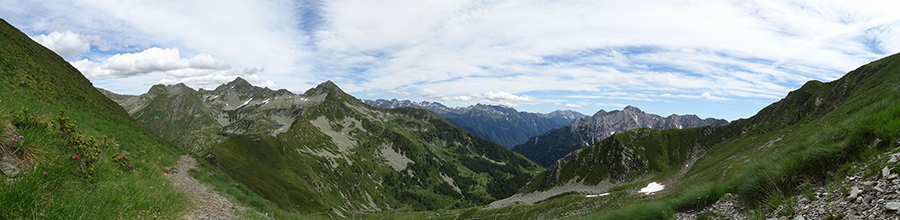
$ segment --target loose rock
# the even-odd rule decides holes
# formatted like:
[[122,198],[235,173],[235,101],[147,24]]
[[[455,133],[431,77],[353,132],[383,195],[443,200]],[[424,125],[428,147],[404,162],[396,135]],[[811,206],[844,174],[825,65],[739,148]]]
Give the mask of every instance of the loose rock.
[[847,197],[850,199],[855,198],[858,194],[862,192],[860,189],[854,186],[850,188],[850,195]]
[[888,202],[885,204],[885,208],[888,210],[895,211],[900,210],[900,202]]
[[3,174],[11,178],[15,177],[20,173],[20,169],[16,166],[10,163],[0,163],[0,170],[2,170]]

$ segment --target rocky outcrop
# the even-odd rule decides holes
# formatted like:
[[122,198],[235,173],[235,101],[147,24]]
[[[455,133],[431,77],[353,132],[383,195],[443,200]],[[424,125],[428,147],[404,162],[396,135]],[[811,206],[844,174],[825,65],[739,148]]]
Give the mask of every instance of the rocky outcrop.
[[[857,165],[850,169],[861,171],[847,178],[841,185],[829,187],[817,187],[812,189],[813,193],[793,196],[793,203],[780,205],[774,209],[762,210],[766,213],[755,213],[757,209],[753,209],[749,205],[741,203],[735,195],[727,194],[714,204],[699,210],[693,210],[676,213],[675,218],[680,219],[698,219],[699,215],[720,216],[729,219],[751,219],[755,216],[763,216],[767,219],[777,220],[784,219],[845,219],[850,220],[873,219],[900,219],[900,175],[887,166],[896,166],[900,160],[900,153],[885,155],[891,158],[888,165],[879,169],[879,174],[869,178],[863,178],[866,169],[864,165]],[[794,210],[791,214],[789,210]]]

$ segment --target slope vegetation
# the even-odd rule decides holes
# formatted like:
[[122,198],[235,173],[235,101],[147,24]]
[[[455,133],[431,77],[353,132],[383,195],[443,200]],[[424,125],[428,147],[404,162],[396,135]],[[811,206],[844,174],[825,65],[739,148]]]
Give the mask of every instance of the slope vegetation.
[[174,218],[183,214],[190,205],[185,195],[177,190],[163,175],[164,167],[172,166],[180,154],[178,149],[148,131],[135,122],[121,107],[98,92],[84,76],[59,56],[35,42],[5,21],[0,20],[0,102],[0,167],[3,171],[0,179],[0,219],[122,219],[145,218]]

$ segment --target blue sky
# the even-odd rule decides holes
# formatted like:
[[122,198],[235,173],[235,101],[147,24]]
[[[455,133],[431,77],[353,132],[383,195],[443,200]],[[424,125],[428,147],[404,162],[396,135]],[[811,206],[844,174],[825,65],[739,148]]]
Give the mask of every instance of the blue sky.
[[528,112],[548,112],[558,109],[570,109],[590,115],[601,109],[614,110],[631,105],[659,115],[688,114],[732,120],[750,116],[809,80],[830,81],[861,65],[900,51],[900,15],[894,12],[900,5],[883,1],[549,1],[467,1],[388,0],[384,1],[211,1],[135,1],[89,0],[30,1],[6,0],[0,7],[0,16],[42,44],[62,55],[99,87],[126,94],[144,94],[152,84],[184,83],[195,88],[212,88],[241,76],[257,86],[284,88],[299,93],[329,79],[348,92],[363,99],[392,98],[440,102],[450,106],[466,106],[479,103],[508,105]]

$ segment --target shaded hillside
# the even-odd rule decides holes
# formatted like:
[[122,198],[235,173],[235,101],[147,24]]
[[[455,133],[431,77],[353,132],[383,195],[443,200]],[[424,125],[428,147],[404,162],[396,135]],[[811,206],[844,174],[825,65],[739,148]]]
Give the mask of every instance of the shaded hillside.
[[389,100],[379,99],[374,101],[370,100],[362,100],[368,104],[377,107],[386,108],[410,107],[430,110],[440,115],[456,126],[478,136],[500,144],[509,149],[524,142],[530,137],[541,134],[556,128],[570,124],[573,120],[583,118],[588,116],[569,110],[558,110],[547,114],[520,112],[512,108],[502,106],[478,104],[464,108],[450,108],[436,102],[414,102],[407,100]]
[[609,112],[601,110],[590,117],[575,120],[569,125],[531,138],[523,144],[517,146],[512,150],[530,158],[543,166],[548,167],[567,154],[590,145],[614,134],[638,128],[666,129],[673,128],[688,128],[706,126],[720,126],[729,124],[726,120],[709,118],[703,120],[695,115],[672,115],[665,117],[646,113],[635,107],[628,106],[621,110],[616,110]]
[[[0,95],[0,136],[0,166],[4,172],[0,176],[0,219],[125,219],[151,215],[174,217],[181,215],[190,204],[185,195],[178,191],[163,175],[163,168],[174,164],[180,153],[176,148],[140,126],[121,107],[98,92],[84,76],[61,57],[37,43],[5,21],[0,20]],[[129,159],[121,163],[123,156]]]

